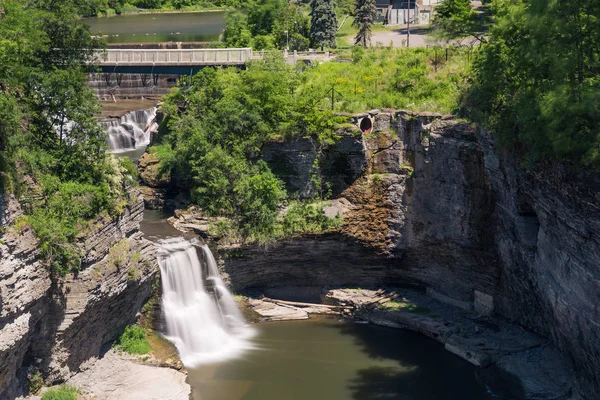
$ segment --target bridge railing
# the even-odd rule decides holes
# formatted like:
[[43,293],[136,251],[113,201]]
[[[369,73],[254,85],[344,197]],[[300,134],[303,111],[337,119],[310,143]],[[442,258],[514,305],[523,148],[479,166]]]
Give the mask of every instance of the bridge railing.
[[109,49],[105,51],[98,52],[96,57],[100,65],[183,65],[187,64],[191,65],[206,64],[240,64],[244,63],[252,58],[252,48],[236,48],[234,49],[125,49]]

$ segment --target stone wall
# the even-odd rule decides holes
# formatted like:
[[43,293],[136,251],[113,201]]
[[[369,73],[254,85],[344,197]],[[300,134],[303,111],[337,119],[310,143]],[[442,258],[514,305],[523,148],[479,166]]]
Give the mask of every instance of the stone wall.
[[97,229],[90,233],[83,244],[86,254],[82,271],[62,277],[51,275],[39,257],[37,240],[31,229],[26,226],[19,233],[11,224],[19,213],[18,203],[11,198],[7,221],[2,227],[4,232],[0,237],[0,340],[0,399],[10,399],[25,393],[27,369],[32,366],[41,371],[45,379],[50,383],[63,381],[78,371],[80,365],[90,358],[100,356],[103,345],[114,339],[125,325],[132,322],[151,290],[158,270],[153,246],[139,234],[139,224],[143,215],[143,200],[138,190],[134,188],[131,193],[131,204],[116,220],[97,220]]
[[[288,240],[265,249],[248,248],[227,261],[224,268],[236,290],[293,286],[349,287],[419,285],[438,298],[467,307],[476,307],[483,313],[494,312],[550,339],[572,362],[578,379],[578,392],[591,399],[600,392],[600,197],[596,186],[583,191],[566,171],[544,168],[544,172],[525,171],[517,167],[518,163],[498,151],[491,137],[469,125],[436,115],[389,111],[374,115],[373,133],[363,136],[363,151],[345,155],[357,167],[355,180],[342,189],[339,196],[349,203],[344,211],[344,221],[340,234]],[[291,188],[305,187],[308,166],[313,164],[308,154],[314,154],[296,142],[269,145],[265,158],[272,166],[275,161],[285,164],[285,169],[273,168]]]

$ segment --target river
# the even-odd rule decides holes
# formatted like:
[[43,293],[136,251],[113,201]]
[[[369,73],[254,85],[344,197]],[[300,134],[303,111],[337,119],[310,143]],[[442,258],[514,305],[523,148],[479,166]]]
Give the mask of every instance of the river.
[[189,13],[168,13],[132,14],[110,17],[91,18],[85,19],[94,35],[104,35],[108,43],[137,43],[160,42],[204,42],[217,41],[225,26],[225,12],[193,12]]

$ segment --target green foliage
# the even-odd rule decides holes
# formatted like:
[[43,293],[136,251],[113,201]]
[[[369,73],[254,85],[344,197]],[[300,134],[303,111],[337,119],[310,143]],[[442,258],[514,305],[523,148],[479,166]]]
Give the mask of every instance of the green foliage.
[[296,202],[292,202],[288,207],[281,223],[283,230],[285,236],[290,236],[296,234],[303,234],[320,233],[340,227],[341,222],[341,217],[329,218],[324,215],[323,211],[324,203]]
[[311,19],[310,38],[313,46],[322,48],[327,47],[336,48],[337,16],[334,8],[334,4],[333,0],[311,0],[310,5],[311,9],[310,14]]
[[58,2],[3,0],[2,4],[3,12],[0,16],[0,133],[0,172],[4,189],[15,193],[19,198],[26,215],[20,225],[32,227],[40,240],[40,249],[52,269],[62,274],[78,270],[81,264],[80,235],[101,213],[117,214],[124,201],[124,189],[135,181],[132,165],[106,155],[106,134],[93,117],[99,110],[99,104],[92,90],[88,88],[86,70],[81,67],[91,60],[95,49],[102,48],[102,44],[93,38],[79,16],[109,5],[102,0],[94,1],[67,0]]
[[40,240],[40,251],[49,263],[52,269],[58,271],[62,274],[78,271],[80,267],[82,254],[75,242],[79,233],[89,221],[102,211],[111,207],[112,199],[107,186],[100,186],[88,184],[83,184],[71,181],[62,183],[57,176],[50,175],[41,176],[43,201],[38,204],[28,204],[29,213],[28,221]]
[[495,21],[489,42],[484,48],[475,64],[474,84],[466,97],[465,110],[470,116],[482,122],[497,134],[503,144],[523,151],[529,164],[541,159],[566,160],[585,165],[600,165],[600,38],[595,32],[600,32],[600,2],[579,0],[568,2],[534,0],[520,1],[496,0],[491,4]]
[[138,170],[136,165],[132,159],[128,157],[119,157],[118,160],[120,168],[120,172],[126,182],[127,186],[131,185],[133,186],[137,185]]
[[252,47],[257,50],[269,50],[277,48],[283,49],[289,46],[289,50],[306,50],[309,46],[309,40],[310,20],[300,5],[291,3],[287,4],[279,0],[261,0],[251,6],[247,14],[239,10],[232,11],[226,17],[226,26],[223,36],[223,43],[229,47]]
[[189,188],[192,200],[211,215],[219,215],[239,218],[240,227],[247,237],[271,233],[278,202],[286,196],[282,184],[258,157],[262,146],[288,119],[294,102],[290,95],[297,75],[280,57],[268,56],[264,62],[252,63],[244,72],[237,69],[205,69],[193,78],[190,92],[174,94],[167,102],[165,110],[178,110],[168,104],[183,101],[191,102],[186,115],[171,114],[169,123],[170,133],[164,136],[162,145],[152,148],[161,162],[161,167],[174,168],[183,184]]
[[258,35],[253,38],[253,48],[259,50],[271,50],[275,49],[274,38],[272,35]]
[[[192,201],[210,215],[227,217],[230,223],[215,228],[220,235],[234,232],[249,240],[264,241],[298,232],[306,233],[327,230],[332,222],[322,216],[322,207],[292,203],[285,218],[276,217],[286,196],[282,183],[261,160],[261,149],[266,142],[288,135],[296,135],[311,139],[318,150],[338,141],[340,125],[348,121],[346,117],[335,115],[331,108],[331,91],[325,89],[335,85],[336,93],[335,111],[360,111],[376,107],[401,107],[450,112],[456,105],[456,97],[466,63],[466,54],[453,54],[448,61],[440,65],[436,75],[431,64],[431,54],[424,49],[361,49],[361,56],[353,63],[326,63],[309,67],[302,73],[287,65],[280,55],[268,54],[265,60],[249,63],[244,71],[234,68],[205,69],[181,84],[186,88],[167,97],[163,105],[166,114],[159,143],[149,150],[159,158],[162,172],[172,173],[181,191],[188,190]],[[314,164],[314,184],[318,196],[327,198],[328,186],[318,178],[319,165]]]
[[[131,4],[137,7],[144,8],[155,9],[159,9],[167,2],[164,0],[130,0]],[[180,8],[185,4],[177,3],[177,5],[173,4],[176,8]]]
[[273,26],[278,15],[281,11],[283,7],[283,2],[280,0],[258,0],[249,8],[248,15],[248,26],[253,36],[268,35],[272,32]]
[[310,35],[310,18],[299,5],[292,3],[288,3],[279,13],[273,25],[272,34],[274,36],[276,46],[281,49],[288,47],[290,51],[296,50],[301,51],[308,50],[310,43],[309,37]]
[[40,371],[34,366],[30,366],[28,369],[27,377],[29,385],[29,393],[34,395],[38,393],[45,384],[43,377]]
[[42,400],[77,400],[79,391],[80,390],[76,388],[68,385],[62,385],[51,389],[43,393]]
[[356,46],[352,48],[352,54],[351,52],[353,62],[356,63],[362,60],[365,54],[365,51],[363,47],[360,47]]
[[384,303],[378,304],[378,308],[393,311],[406,311],[411,313],[424,314],[429,314],[430,310],[426,307],[422,307],[408,301],[392,300]]
[[358,112],[374,108],[396,108],[445,113],[457,112],[459,94],[464,86],[468,71],[468,51],[458,48],[449,53],[448,62],[444,59],[438,60],[438,66],[434,65],[434,50],[423,48],[398,49],[380,48],[361,49],[352,51],[353,63],[326,63],[306,69],[300,90],[302,97],[312,98],[312,108],[316,107],[321,110],[331,109],[331,87],[335,85],[334,107],[335,111]]
[[223,33],[223,42],[228,47],[240,47],[242,48],[250,46],[252,39],[252,35],[248,27],[248,20],[246,15],[239,11],[234,11],[226,15],[226,27]]
[[355,5],[355,9],[353,15],[354,17],[352,25],[356,27],[358,31],[355,37],[355,44],[365,47],[371,42],[371,28],[375,20],[377,13],[376,3],[375,0],[356,0]]
[[432,25],[436,33],[443,38],[462,38],[474,35],[479,32],[478,20],[478,16],[473,8],[470,0],[445,0],[435,8],[435,13]]
[[137,325],[130,325],[125,328],[123,334],[119,338],[115,347],[119,350],[131,354],[141,355],[149,353],[152,349],[147,340],[147,334],[145,329]]

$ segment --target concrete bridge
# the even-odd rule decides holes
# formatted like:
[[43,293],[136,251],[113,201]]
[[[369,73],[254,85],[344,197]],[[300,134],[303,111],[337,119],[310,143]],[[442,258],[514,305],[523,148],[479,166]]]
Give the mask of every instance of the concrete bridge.
[[[264,52],[255,52],[250,48],[227,48],[225,49],[110,49],[98,53],[96,58],[102,72],[113,73],[176,74],[189,74],[197,72],[201,68],[209,66],[243,66],[247,61],[262,59]],[[328,52],[293,52],[283,51],[284,57],[289,64],[294,65],[298,62],[310,62],[314,60],[329,61],[333,56]]]

